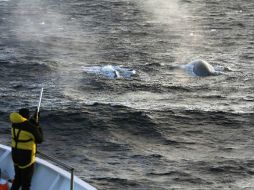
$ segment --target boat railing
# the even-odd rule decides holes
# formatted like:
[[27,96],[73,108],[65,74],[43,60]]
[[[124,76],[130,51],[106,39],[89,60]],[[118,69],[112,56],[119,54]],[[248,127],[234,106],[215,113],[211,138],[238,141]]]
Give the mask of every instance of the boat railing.
[[71,175],[70,180],[70,190],[74,190],[74,168],[66,164],[51,156],[47,155],[46,154],[39,151],[37,151],[37,154],[46,159],[53,162],[54,163],[60,166],[65,169],[69,172],[70,172]]

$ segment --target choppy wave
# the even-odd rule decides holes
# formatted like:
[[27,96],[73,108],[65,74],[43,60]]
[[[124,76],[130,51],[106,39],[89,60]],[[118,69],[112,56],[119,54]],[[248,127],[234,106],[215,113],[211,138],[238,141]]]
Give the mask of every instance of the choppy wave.
[[[76,174],[100,189],[124,189],[141,190],[154,189],[158,190],[179,189],[195,190],[200,189],[214,190],[225,189],[253,189],[253,126],[254,122],[253,85],[253,1],[218,1],[182,0],[162,1],[126,0],[116,1],[96,0],[84,1],[78,0],[70,1],[62,0],[61,4],[50,0],[41,1],[25,0],[1,2],[0,9],[0,93],[0,142],[6,144],[10,144],[10,125],[8,117],[9,113],[23,107],[28,107],[33,111],[37,104],[40,88],[45,87],[41,111],[41,124],[45,133],[45,141],[38,149],[76,167]],[[113,65],[117,67],[134,69],[138,74],[125,80],[112,80],[92,74],[88,74],[80,69],[84,66],[91,68],[98,66]],[[182,65],[201,58],[208,61],[219,71],[225,74],[213,77],[194,77],[188,74],[185,69],[176,69]]]
[[[78,108],[70,110],[42,110],[41,117],[41,125],[44,130],[46,140],[43,146],[38,147],[43,151],[75,166],[82,177],[92,183],[99,188],[106,186],[115,189],[123,188],[144,189],[168,189],[164,186],[176,187],[179,182],[182,188],[187,188],[191,185],[191,189],[202,188],[218,188],[229,182],[235,188],[239,187],[236,183],[242,179],[247,179],[253,177],[253,160],[250,159],[248,150],[252,144],[241,145],[237,142],[247,142],[252,136],[253,114],[233,114],[222,112],[211,112],[172,110],[156,111],[140,111],[119,105],[101,104],[96,103],[92,105],[83,105],[82,109]],[[1,112],[1,116],[6,121],[1,123],[1,134],[9,135],[8,113]],[[163,182],[154,184],[154,180]],[[204,147],[206,151],[202,151]]]

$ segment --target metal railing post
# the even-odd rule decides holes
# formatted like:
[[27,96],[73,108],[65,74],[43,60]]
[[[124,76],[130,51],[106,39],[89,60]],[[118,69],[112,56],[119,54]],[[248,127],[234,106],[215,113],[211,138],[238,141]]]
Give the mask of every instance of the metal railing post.
[[70,186],[70,190],[74,190],[74,168],[71,168],[71,175]]

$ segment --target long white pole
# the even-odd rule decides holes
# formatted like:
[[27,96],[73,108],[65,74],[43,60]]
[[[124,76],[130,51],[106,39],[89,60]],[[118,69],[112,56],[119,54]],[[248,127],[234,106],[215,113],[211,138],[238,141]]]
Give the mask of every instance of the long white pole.
[[37,108],[36,119],[37,124],[39,120],[39,113],[42,99],[43,92],[43,88],[41,88],[40,96],[38,106]]
[[41,88],[40,97],[37,109],[38,114],[39,112],[42,99],[43,92],[43,88]]

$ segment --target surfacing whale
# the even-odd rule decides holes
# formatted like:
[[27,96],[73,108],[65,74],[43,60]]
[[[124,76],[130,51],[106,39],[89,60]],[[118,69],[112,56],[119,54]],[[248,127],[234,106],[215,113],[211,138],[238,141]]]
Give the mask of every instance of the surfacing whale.
[[107,66],[100,66],[82,67],[82,70],[87,73],[94,74],[102,75],[106,77],[111,79],[122,78],[132,78],[130,77],[136,74],[136,71],[132,69],[125,67],[115,66],[109,65],[105,65]]
[[184,66],[185,69],[190,73],[195,76],[205,77],[206,76],[214,76],[218,75],[223,74],[222,70],[224,69],[218,67],[214,67],[206,61],[202,60],[196,60],[194,61],[193,61]]

